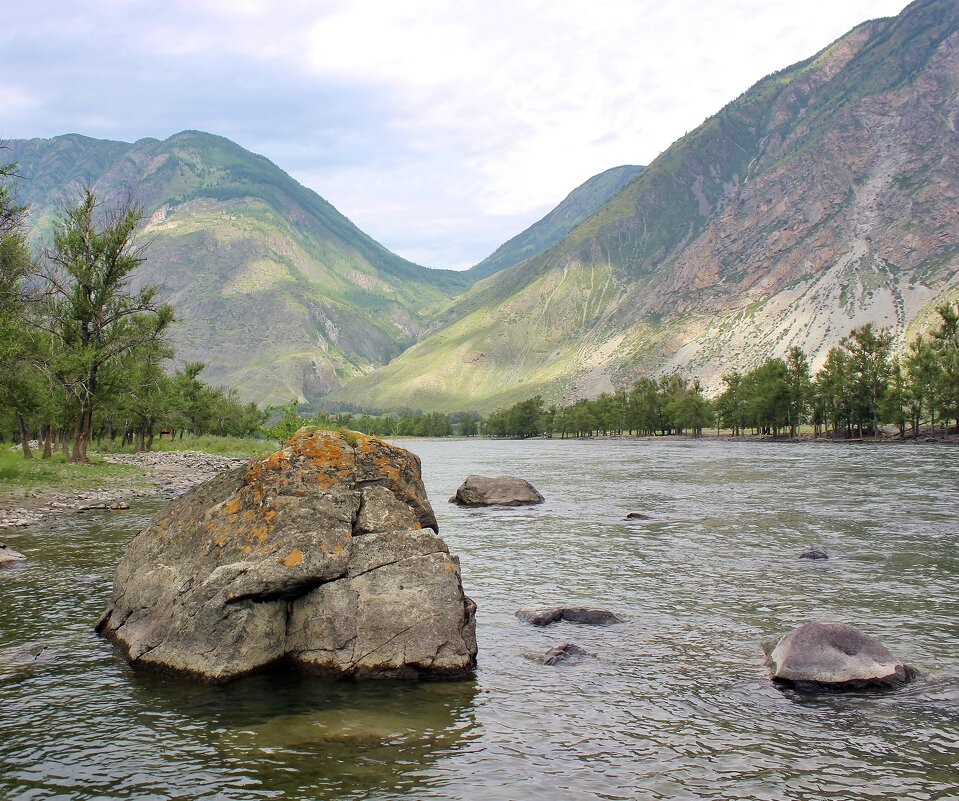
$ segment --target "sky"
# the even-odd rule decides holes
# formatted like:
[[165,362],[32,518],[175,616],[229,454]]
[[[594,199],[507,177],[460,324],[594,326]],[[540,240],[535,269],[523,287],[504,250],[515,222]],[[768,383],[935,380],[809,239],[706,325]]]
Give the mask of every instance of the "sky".
[[271,0],[83,0],[33,0],[5,4],[0,32],[0,139],[47,137],[68,133],[128,141],[197,129],[223,135],[268,158],[336,206],[364,231],[407,259],[433,267],[466,269],[534,222],[590,176],[619,164],[648,164],[669,145],[769,73],[812,55],[861,21],[899,13],[907,0],[537,0]]

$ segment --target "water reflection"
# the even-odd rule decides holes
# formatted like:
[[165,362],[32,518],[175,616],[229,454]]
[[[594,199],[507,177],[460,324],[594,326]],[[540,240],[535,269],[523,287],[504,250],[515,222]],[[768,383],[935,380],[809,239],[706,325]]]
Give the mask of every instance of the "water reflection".
[[209,750],[210,762],[241,766],[244,777],[270,793],[282,792],[296,798],[307,792],[311,798],[328,799],[365,796],[374,791],[396,790],[408,785],[436,759],[453,754],[480,735],[472,706],[477,692],[475,681],[345,683],[330,682],[279,671],[251,676],[223,686],[206,686],[142,671],[130,671],[134,702],[143,709],[142,716],[161,738],[176,739],[188,731]]

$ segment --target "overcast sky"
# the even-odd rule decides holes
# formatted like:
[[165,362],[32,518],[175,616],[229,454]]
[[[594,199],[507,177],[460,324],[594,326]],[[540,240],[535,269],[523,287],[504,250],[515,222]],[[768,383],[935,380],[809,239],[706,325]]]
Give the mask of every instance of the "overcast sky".
[[476,262],[541,216],[591,175],[618,164],[644,164],[764,75],[813,54],[863,20],[899,13],[906,0],[507,0],[411,0],[351,1],[171,0],[147,3],[131,0],[6,2],[0,21],[0,137],[8,139],[69,133],[131,141],[195,129],[221,134],[268,158],[329,200],[365,231],[403,256],[428,266],[463,268]]

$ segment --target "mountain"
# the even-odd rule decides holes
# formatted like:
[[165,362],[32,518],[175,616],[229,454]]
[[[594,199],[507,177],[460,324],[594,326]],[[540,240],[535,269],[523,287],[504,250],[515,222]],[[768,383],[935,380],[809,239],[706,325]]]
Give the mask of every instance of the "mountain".
[[31,204],[31,235],[38,243],[47,236],[58,209],[77,200],[80,185],[92,185],[106,210],[130,196],[142,203],[147,217],[142,240],[148,243],[147,260],[137,272],[137,283],[159,283],[181,320],[173,334],[178,360],[207,362],[206,380],[236,386],[244,398],[273,402],[315,396],[396,356],[418,338],[430,319],[423,309],[448,300],[471,285],[472,279],[463,273],[428,269],[404,260],[363,233],[329,203],[265,159],[224,138],[188,130],[163,141],[145,138],[133,144],[92,139],[76,135],[9,142],[3,159],[19,163],[18,199]]
[[590,216],[642,171],[642,166],[624,165],[612,168],[592,177],[575,189],[555,208],[540,220],[502,245],[492,254],[469,270],[470,276],[476,280],[488,277],[542,252],[560,240],[582,221]]
[[708,388],[717,389],[724,371],[745,370],[798,344],[818,363],[851,327],[868,322],[891,328],[900,344],[927,324],[938,303],[959,297],[959,8],[955,0],[918,0],[894,18],[865,22],[811,58],[768,76],[672,146],[588,218],[543,252],[474,284],[444,312],[444,323],[387,365],[352,381],[338,395],[382,406],[406,404],[428,409],[491,408],[540,392],[553,399],[573,399],[627,384],[641,374],[699,374]]

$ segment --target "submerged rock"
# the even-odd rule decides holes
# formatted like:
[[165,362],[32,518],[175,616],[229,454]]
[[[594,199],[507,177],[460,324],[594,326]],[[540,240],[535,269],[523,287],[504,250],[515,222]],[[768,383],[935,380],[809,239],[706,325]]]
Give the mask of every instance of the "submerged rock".
[[2,543],[0,543],[0,565],[11,564],[21,562],[26,560],[25,556],[14,550]]
[[624,519],[627,520],[646,520],[650,519],[650,516],[646,514],[638,512],[629,512]]
[[813,621],[797,628],[782,637],[771,640],[763,645],[772,679],[776,682],[802,690],[829,690],[840,691],[895,688],[921,676],[917,670],[901,662],[877,639],[847,624],[828,621]]
[[520,610],[514,614],[522,621],[537,626],[545,626],[562,620],[574,623],[590,625],[607,625],[624,622],[609,610],[592,609],[583,607],[546,607]]
[[820,545],[814,545],[809,547],[798,555],[798,559],[816,560],[826,560],[830,558],[830,555],[826,548]]
[[590,653],[573,643],[564,643],[548,650],[543,657],[543,664],[551,666],[566,664],[576,664],[584,660],[593,657]]
[[97,628],[123,648],[131,662],[223,682],[282,660],[306,672],[335,676],[378,677],[453,676],[470,673],[476,665],[475,604],[463,595],[459,563],[436,532],[437,524],[421,480],[419,459],[413,454],[366,435],[303,428],[280,451],[218,475],[171,502],[128,547],[118,566],[112,598]]
[[544,502],[544,497],[528,482],[523,479],[509,476],[489,477],[470,475],[459,487],[454,496],[450,498],[450,503],[466,506],[479,506],[496,505],[513,506],[538,504]]

